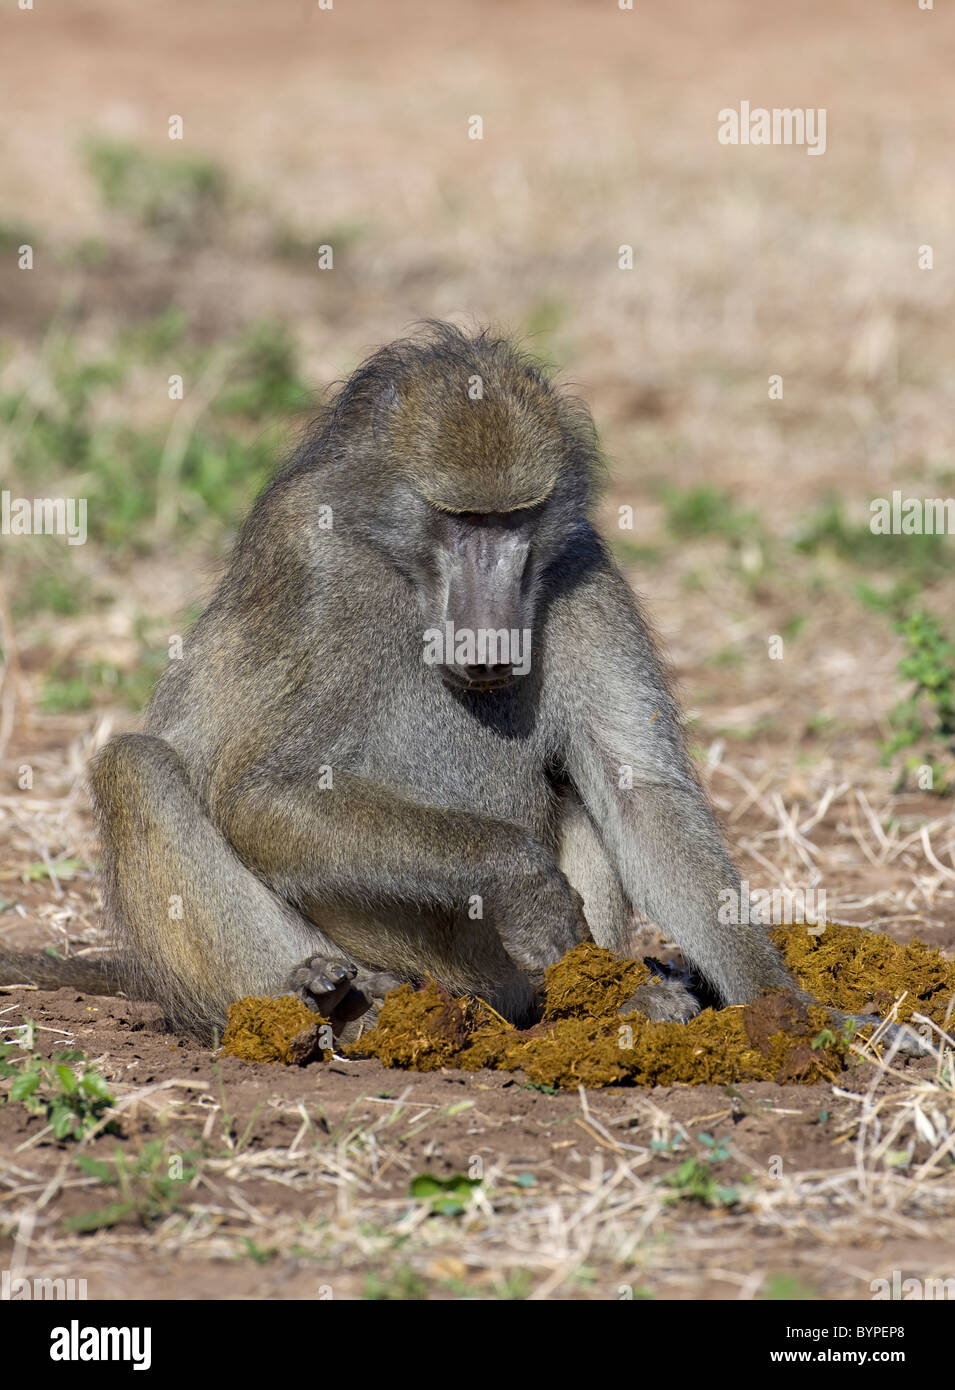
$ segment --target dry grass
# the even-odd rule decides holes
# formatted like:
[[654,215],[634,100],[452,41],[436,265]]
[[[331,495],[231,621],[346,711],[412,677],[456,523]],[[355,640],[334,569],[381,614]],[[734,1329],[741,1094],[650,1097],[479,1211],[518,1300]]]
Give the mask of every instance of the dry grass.
[[[871,1064],[860,1091],[833,1091],[840,1118],[835,1144],[852,1147],[852,1162],[843,1168],[804,1168],[771,1176],[733,1143],[732,1157],[744,1178],[741,1205],[732,1213],[674,1200],[654,1165],[660,1146],[684,1142],[731,1112],[728,1106],[684,1124],[651,1096],[634,1096],[626,1115],[604,1123],[582,1087],[572,1132],[590,1149],[589,1166],[581,1173],[557,1162],[534,1170],[539,1194],[517,1186],[519,1165],[503,1157],[488,1167],[469,1210],[454,1220],[436,1218],[426,1205],[395,1194],[396,1180],[406,1185],[419,1169],[402,1151],[406,1135],[426,1136],[441,1107],[401,1096],[363,1100],[360,1123],[346,1114],[324,1132],[301,1103],[294,1109],[301,1122],[291,1142],[275,1148],[233,1141],[220,1103],[206,1084],[183,1078],[124,1091],[118,1106],[127,1119],[161,1126],[172,1149],[175,1133],[193,1127],[208,1139],[225,1134],[227,1150],[204,1160],[180,1208],[146,1231],[108,1230],[81,1237],[63,1236],[56,1205],[65,1192],[83,1193],[93,1207],[103,1200],[94,1179],[71,1176],[72,1156],[65,1156],[53,1176],[37,1165],[33,1142],[20,1146],[3,1172],[4,1200],[17,1225],[10,1269],[53,1278],[68,1270],[113,1287],[139,1252],[153,1269],[178,1268],[184,1280],[197,1267],[207,1279],[228,1278],[238,1296],[261,1290],[258,1274],[240,1269],[252,1246],[267,1266],[283,1270],[283,1296],[310,1297],[327,1281],[336,1299],[386,1288],[389,1296],[518,1296],[522,1297],[623,1296],[626,1289],[672,1298],[714,1296],[751,1299],[771,1291],[773,1271],[833,1296],[860,1297],[859,1288],[886,1273],[885,1251],[921,1247],[935,1253],[918,1268],[925,1277],[945,1276],[944,1246],[955,1230],[955,1183],[951,1171],[955,1118],[951,1063],[938,1055],[936,1074],[914,1082],[895,1070],[890,1056]],[[912,1169],[900,1172],[898,1154],[928,1149]]]

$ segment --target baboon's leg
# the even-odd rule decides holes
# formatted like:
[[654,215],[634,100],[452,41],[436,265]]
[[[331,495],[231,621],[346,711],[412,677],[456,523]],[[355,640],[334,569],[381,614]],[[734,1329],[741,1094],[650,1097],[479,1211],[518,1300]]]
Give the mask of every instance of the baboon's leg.
[[[249,869],[199,804],[179,755],[160,737],[126,734],[111,741],[97,758],[90,781],[100,820],[108,913],[132,963],[131,993],[160,1001],[171,1022],[207,1034],[221,1026],[229,1004],[241,996],[295,989],[337,1021],[339,1004],[346,1019],[357,1002],[353,990],[374,1001],[386,984],[432,976],[453,993],[475,993],[516,1021],[532,1017],[536,995],[530,979],[511,961],[492,922],[424,904],[409,909],[396,902],[379,908],[317,899],[310,887],[334,849],[321,832],[330,828],[294,818],[280,841],[283,855],[302,852],[294,875],[282,874],[274,892]],[[242,842],[250,844],[272,827],[260,808],[250,807]],[[367,900],[377,867],[374,857],[363,858],[358,844],[351,849],[370,885],[359,897]],[[289,897],[303,902],[304,916],[288,904]]]
[[562,794],[560,816],[559,866],[573,887],[583,898],[585,916],[595,943],[612,951],[623,952],[628,948],[633,913],[626,901],[618,874],[600,839],[593,821],[574,790],[568,787]]
[[137,997],[156,998],[176,1025],[206,1033],[221,1026],[229,1003],[245,995],[266,993],[283,988],[295,966],[307,955],[338,952],[319,932],[249,871],[202,810],[178,754],[158,736],[131,734],[115,738],[102,750],[93,767],[91,785],[100,823],[108,915],[137,977],[128,983]]

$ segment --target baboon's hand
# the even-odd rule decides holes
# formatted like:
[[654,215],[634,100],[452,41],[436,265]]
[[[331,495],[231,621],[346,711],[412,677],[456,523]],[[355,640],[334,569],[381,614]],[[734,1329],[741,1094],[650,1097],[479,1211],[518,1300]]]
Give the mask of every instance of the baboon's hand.
[[700,1013],[701,1005],[684,980],[677,976],[663,976],[653,978],[639,987],[633,995],[619,1010],[621,1016],[636,1011],[646,1015],[650,1020],[686,1023]]
[[591,939],[590,930],[584,915],[582,898],[572,887],[551,856],[544,851],[526,856],[509,887],[504,890],[500,907],[501,935],[505,949],[518,966],[535,974],[554,963],[575,946]]

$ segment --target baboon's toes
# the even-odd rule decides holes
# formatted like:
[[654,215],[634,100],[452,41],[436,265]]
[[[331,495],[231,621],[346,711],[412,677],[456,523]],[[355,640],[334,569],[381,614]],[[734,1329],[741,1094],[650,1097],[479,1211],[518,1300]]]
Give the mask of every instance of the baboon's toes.
[[399,978],[385,971],[360,970],[355,965],[321,956],[315,956],[304,962],[292,973],[286,990],[299,998],[309,1007],[330,1021],[337,1041],[344,1042],[350,1041],[374,1025],[381,1001],[386,993],[401,983]]
[[320,956],[314,956],[295,969],[288,986],[311,1009],[329,1018],[351,989],[351,983],[357,974],[356,966]]

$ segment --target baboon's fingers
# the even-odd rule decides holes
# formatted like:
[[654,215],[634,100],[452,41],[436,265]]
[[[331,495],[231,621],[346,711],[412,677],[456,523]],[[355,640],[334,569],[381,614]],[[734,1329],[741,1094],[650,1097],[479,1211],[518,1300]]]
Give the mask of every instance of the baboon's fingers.
[[355,984],[357,990],[374,1000],[381,1000],[390,991],[397,988],[403,981],[397,976],[387,971],[379,971],[377,972],[362,972]]

